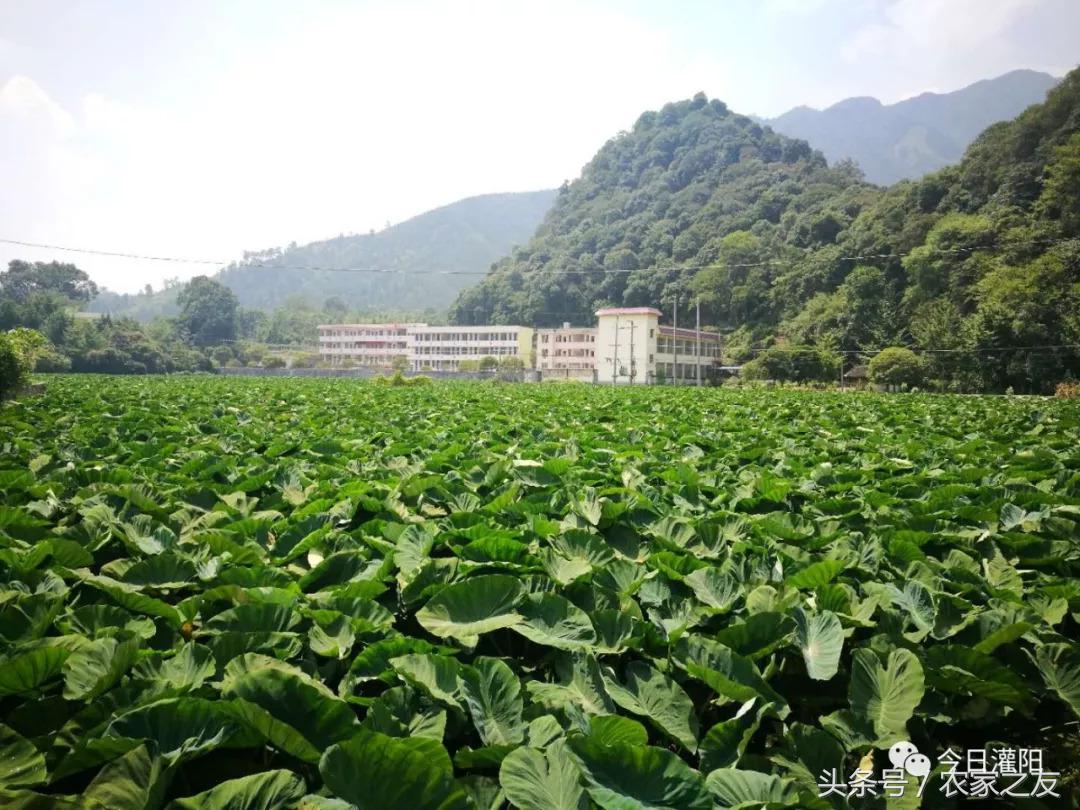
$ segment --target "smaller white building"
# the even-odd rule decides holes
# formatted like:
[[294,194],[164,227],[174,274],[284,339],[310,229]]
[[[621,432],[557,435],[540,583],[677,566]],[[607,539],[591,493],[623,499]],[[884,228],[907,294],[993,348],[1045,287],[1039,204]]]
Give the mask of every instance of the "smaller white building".
[[567,379],[590,381],[594,379],[596,352],[597,329],[590,327],[574,327],[567,322],[558,328],[536,329],[536,367],[542,378],[550,380]]
[[722,345],[720,336],[714,333],[689,329],[677,329],[659,324],[660,310],[648,307],[602,309],[595,312],[598,320],[596,344],[596,380],[601,383],[616,384],[694,384],[707,381],[720,361]]

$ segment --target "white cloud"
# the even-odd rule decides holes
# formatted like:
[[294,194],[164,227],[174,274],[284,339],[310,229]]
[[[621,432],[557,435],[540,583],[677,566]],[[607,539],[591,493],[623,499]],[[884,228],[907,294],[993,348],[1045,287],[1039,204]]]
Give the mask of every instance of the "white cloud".
[[48,95],[33,79],[20,75],[16,75],[6,81],[0,91],[0,115],[13,119],[11,124],[32,128],[36,134],[48,137],[66,137],[74,131],[74,119],[55,102]]
[[[608,137],[631,124],[643,110],[692,94],[725,76],[720,60],[686,53],[663,32],[612,10],[581,8],[563,0],[543,5],[515,5],[488,0],[467,9],[455,5],[333,7],[332,13],[302,16],[280,37],[238,54],[228,69],[189,100],[168,99],[169,106],[134,105],[93,91],[73,114],[63,110],[32,82],[17,93],[67,126],[64,142],[42,141],[36,144],[38,175],[23,180],[43,198],[8,224],[43,241],[143,253],[232,258],[244,250],[365,231],[471,194],[553,187],[574,176]],[[200,266],[142,264],[89,258],[79,260],[110,288],[132,290],[169,275],[205,272]],[[0,211],[21,206],[14,190],[0,191]],[[85,163],[68,178],[55,167]]]

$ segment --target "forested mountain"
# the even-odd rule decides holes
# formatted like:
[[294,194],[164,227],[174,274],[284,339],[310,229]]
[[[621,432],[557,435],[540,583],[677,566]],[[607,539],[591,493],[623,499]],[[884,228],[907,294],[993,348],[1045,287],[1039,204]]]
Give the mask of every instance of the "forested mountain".
[[993,123],[1014,118],[1030,105],[1041,102],[1058,79],[1048,74],[1029,70],[1018,70],[947,93],[927,93],[887,106],[872,97],[849,98],[823,110],[803,106],[795,108],[774,119],[764,121],[776,131],[791,137],[804,139],[822,152],[831,163],[847,158],[856,161],[871,182],[888,185],[903,179],[915,179],[960,160],[966,148],[980,132]]
[[[459,291],[476,282],[481,275],[439,275],[439,271],[483,272],[491,263],[531,236],[556,197],[553,189],[535,192],[482,195],[437,208],[376,233],[338,237],[324,241],[248,254],[243,261],[223,269],[214,277],[234,291],[242,308],[272,310],[301,295],[311,305],[319,307],[328,299],[338,299],[349,312],[444,310]],[[176,313],[177,286],[150,294],[126,295],[104,292],[91,305],[91,311],[130,315],[144,319]],[[347,272],[300,269],[311,267],[409,271],[404,273]]]
[[831,167],[803,141],[789,139],[700,95],[642,115],[632,129],[605,144],[576,181],[563,189],[534,239],[497,264],[484,283],[461,294],[450,313],[458,322],[590,323],[594,308],[604,304],[657,305],[682,289],[683,318],[689,317],[688,295],[700,296],[704,321],[729,330],[728,356],[741,362],[769,344],[810,344],[848,351],[868,351],[892,344],[914,346],[930,358],[936,379],[953,388],[1040,390],[1079,369],[1080,317],[1080,71],[1073,71],[1038,104],[1011,121],[993,125],[975,140],[960,163],[915,182],[905,181],[885,190],[864,184],[850,163]]

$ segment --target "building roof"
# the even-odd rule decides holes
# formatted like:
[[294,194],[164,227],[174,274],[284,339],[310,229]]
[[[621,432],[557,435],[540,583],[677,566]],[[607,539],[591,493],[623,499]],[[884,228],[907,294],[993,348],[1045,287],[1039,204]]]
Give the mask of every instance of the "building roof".
[[625,307],[623,308],[606,308],[598,310],[594,313],[598,317],[602,316],[623,315],[644,315],[651,314],[658,317],[662,314],[660,310],[652,307]]

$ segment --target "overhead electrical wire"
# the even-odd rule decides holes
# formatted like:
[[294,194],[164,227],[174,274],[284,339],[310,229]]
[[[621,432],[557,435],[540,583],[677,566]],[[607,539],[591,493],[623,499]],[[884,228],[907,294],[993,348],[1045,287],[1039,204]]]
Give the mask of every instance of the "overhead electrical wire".
[[[242,261],[155,255],[120,251],[73,247],[4,238],[0,238],[0,243],[30,248],[125,259],[214,266],[233,269],[258,268],[318,272],[338,272],[395,275],[488,275],[491,270],[415,270],[387,267],[344,267],[282,264],[263,261]],[[580,275],[585,276],[634,273],[639,271],[674,272],[705,269],[718,266],[730,268],[749,268],[769,266],[796,266],[806,259],[787,258],[740,263],[715,262],[704,264],[649,265],[638,268],[606,268],[533,271],[546,275]],[[1080,241],[1076,238],[1015,240],[967,247],[945,248],[918,248],[921,253],[948,255],[979,252],[998,252],[1019,246],[1039,244],[1050,245]],[[833,257],[831,261],[856,262],[906,258],[910,253],[872,253]]]

